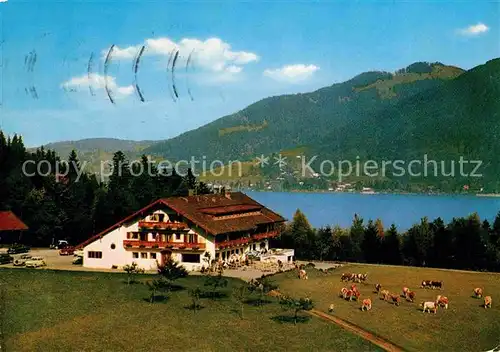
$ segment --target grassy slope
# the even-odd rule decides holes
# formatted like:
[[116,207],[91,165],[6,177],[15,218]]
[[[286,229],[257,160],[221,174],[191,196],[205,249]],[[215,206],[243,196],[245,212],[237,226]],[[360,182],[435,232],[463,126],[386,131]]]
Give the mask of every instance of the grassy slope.
[[[500,308],[497,295],[500,290],[500,274],[457,272],[424,268],[359,265],[352,265],[327,275],[313,269],[308,270],[309,280],[298,280],[294,272],[278,275],[276,279],[280,286],[282,292],[299,296],[307,294],[317,301],[317,310],[328,311],[329,304],[334,303],[336,307],[335,314],[367,330],[382,336],[399,345],[412,351],[486,351],[500,344]],[[338,297],[339,290],[349,285],[340,281],[341,272],[357,272],[369,274],[368,285],[359,284],[362,298],[372,297],[373,309],[368,313],[359,311],[360,303],[344,301]],[[373,291],[375,283],[379,283],[391,292],[399,294],[404,286],[416,291],[416,303],[404,302],[398,307],[379,299]],[[448,310],[438,310],[437,314],[423,314],[418,304],[423,301],[433,301],[438,293],[449,297],[450,305]],[[493,308],[486,310],[479,305],[484,301],[471,297],[474,287],[483,287],[485,294],[493,296]],[[427,279],[444,280],[444,290],[425,290],[419,288],[420,282]]]
[[[113,274],[20,269],[16,270],[0,269],[0,280],[7,282],[6,321],[3,325],[6,329],[7,351],[95,351],[99,350],[118,351],[148,351],[156,349],[179,351],[260,351],[264,350],[283,351],[297,350],[334,351],[356,350],[371,351],[379,349],[331,324],[315,319],[296,325],[274,321],[273,317],[285,314],[275,302],[263,308],[245,306],[245,319],[241,321],[236,312],[239,306],[230,298],[218,301],[202,300],[203,309],[195,314],[185,308],[191,301],[186,291],[174,292],[168,301],[154,304],[144,301],[150,294],[145,285],[133,285],[129,287],[124,283],[125,275]],[[187,288],[204,285],[201,277],[192,276],[178,282]],[[230,286],[238,285],[239,280],[230,280]]]

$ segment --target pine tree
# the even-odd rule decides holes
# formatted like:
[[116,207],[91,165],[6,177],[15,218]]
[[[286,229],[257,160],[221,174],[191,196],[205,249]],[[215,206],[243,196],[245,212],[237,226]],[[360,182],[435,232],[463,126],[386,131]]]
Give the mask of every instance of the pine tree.
[[351,256],[350,260],[361,261],[363,257],[362,248],[361,248],[363,241],[364,234],[365,228],[363,224],[363,219],[356,214],[355,215],[350,229],[351,245],[352,245],[351,252]]

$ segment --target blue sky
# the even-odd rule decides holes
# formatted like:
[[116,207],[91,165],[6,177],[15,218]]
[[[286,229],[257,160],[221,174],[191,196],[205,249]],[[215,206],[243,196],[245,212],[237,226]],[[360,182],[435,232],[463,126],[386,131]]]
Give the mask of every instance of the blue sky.
[[[190,1],[36,1],[0,0],[1,32],[1,86],[0,128],[9,134],[20,133],[29,147],[49,142],[96,137],[108,137],[139,140],[166,139],[236,111],[264,97],[288,93],[305,92],[346,80],[364,71],[373,70],[394,71],[417,61],[438,61],[468,69],[500,56],[500,3],[481,1],[344,1],[287,2],[283,1],[248,2]],[[137,80],[146,101],[141,103],[134,89],[133,59],[144,44],[146,48],[139,65]],[[179,98],[173,101],[172,78],[167,69],[170,53],[178,51],[175,78]],[[116,103],[111,105],[105,89],[104,57],[112,44],[116,45],[107,72],[107,84]],[[29,87],[35,87],[39,99],[34,99]],[[88,69],[91,52],[94,56],[89,76]],[[29,61],[34,58],[35,52],[36,60],[31,73]],[[191,53],[190,64],[186,71],[186,62]]]

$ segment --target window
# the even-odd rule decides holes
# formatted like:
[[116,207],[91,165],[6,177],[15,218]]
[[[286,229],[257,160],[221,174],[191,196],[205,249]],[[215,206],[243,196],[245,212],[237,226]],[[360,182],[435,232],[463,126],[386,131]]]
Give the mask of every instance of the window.
[[200,255],[198,254],[182,254],[182,261],[188,263],[200,263]]
[[89,251],[88,254],[88,258],[98,259],[102,259],[102,252],[100,251]]
[[180,234],[176,234],[175,237],[176,240],[180,240],[181,239],[181,235]]
[[137,252],[133,252],[132,254],[133,258],[139,258],[139,253]]
[[157,258],[156,253],[150,253],[150,259],[156,259]]
[[148,255],[148,253],[146,252],[141,252],[141,259],[147,259]]
[[164,222],[164,219],[165,215],[163,214],[157,214],[158,218],[159,223],[160,222]]
[[116,247],[116,246],[113,242],[110,247],[113,251]]

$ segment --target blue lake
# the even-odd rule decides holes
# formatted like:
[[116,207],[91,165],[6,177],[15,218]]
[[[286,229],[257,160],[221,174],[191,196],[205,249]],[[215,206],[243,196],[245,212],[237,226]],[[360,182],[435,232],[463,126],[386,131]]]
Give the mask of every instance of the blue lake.
[[440,216],[445,222],[449,221],[454,217],[461,217],[477,212],[482,219],[493,220],[500,209],[500,198],[454,195],[412,195],[378,194],[373,195],[348,193],[289,193],[267,192],[245,192],[252,198],[282,215],[286,218],[291,220],[295,211],[299,209],[305,214],[314,227],[330,225],[350,226],[355,212],[366,220],[380,218],[386,227],[393,223],[401,230],[406,230],[426,215],[431,221]]

